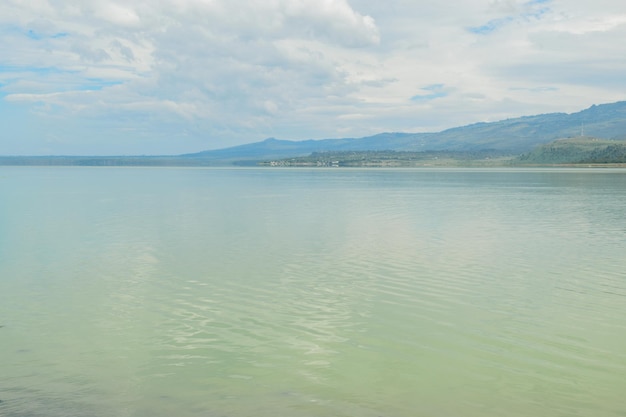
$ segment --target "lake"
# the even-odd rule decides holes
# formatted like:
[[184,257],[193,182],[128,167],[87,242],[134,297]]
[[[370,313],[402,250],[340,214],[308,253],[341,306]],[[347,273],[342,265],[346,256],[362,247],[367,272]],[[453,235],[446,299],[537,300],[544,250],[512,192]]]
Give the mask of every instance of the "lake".
[[437,417],[626,416],[626,170],[596,169],[406,169],[324,169],[0,167],[0,415],[4,417],[166,417],[323,416],[396,417],[431,416]]

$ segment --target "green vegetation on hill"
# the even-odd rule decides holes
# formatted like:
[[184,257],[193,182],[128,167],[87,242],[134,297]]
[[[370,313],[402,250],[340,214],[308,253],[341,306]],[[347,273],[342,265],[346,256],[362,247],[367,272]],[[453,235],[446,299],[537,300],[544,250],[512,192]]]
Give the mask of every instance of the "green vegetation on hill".
[[415,167],[438,166],[499,166],[515,157],[499,151],[487,150],[463,152],[453,151],[435,151],[415,152],[386,150],[388,151],[344,151],[314,152],[307,156],[281,159],[263,162],[259,165],[267,166],[322,167],[332,166],[339,167]]
[[519,156],[515,161],[521,164],[619,164],[626,163],[626,141],[609,140],[586,137],[558,140],[539,146],[531,152]]
[[261,166],[312,167],[438,167],[482,167],[505,166],[570,165],[595,165],[626,164],[626,141],[609,140],[586,137],[561,139],[537,147],[531,152],[517,156],[495,150],[461,151],[433,151],[415,152],[386,150],[388,151],[340,151],[314,152],[306,156],[279,159],[261,162]]

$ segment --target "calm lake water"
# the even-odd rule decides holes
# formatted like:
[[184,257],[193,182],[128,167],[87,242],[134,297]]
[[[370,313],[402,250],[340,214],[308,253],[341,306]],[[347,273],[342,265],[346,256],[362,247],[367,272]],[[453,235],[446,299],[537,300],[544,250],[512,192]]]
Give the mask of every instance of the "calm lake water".
[[486,170],[75,168],[2,167],[0,179],[0,417],[168,417],[329,416],[380,417],[432,417],[626,416],[626,170]]

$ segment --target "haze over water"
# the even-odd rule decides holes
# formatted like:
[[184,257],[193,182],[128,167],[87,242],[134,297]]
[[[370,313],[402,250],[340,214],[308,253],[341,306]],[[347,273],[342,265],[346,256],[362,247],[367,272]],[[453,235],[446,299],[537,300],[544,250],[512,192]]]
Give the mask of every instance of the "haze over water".
[[581,416],[610,417],[626,415],[626,170],[491,170],[62,168],[2,167],[0,179],[0,417],[123,416],[143,417],[346,416],[372,417],[447,416]]

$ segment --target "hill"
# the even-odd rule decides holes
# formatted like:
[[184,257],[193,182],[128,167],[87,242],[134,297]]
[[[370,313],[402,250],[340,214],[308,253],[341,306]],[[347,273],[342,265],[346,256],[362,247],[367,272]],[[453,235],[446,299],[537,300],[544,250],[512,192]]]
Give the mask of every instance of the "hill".
[[538,145],[545,144],[560,138],[571,138],[580,136],[582,128],[586,134],[607,139],[626,139],[626,101],[597,105],[576,113],[554,113],[522,117],[487,123],[478,123],[446,130],[436,133],[385,133],[362,138],[352,138],[294,141],[270,138],[260,142],[222,149],[205,151],[181,156],[187,158],[199,158],[216,161],[257,161],[306,156],[314,152],[371,151],[408,151],[412,152],[437,151],[471,152],[489,150],[494,150],[503,153],[517,154],[529,152]]

